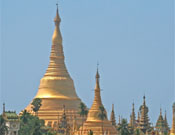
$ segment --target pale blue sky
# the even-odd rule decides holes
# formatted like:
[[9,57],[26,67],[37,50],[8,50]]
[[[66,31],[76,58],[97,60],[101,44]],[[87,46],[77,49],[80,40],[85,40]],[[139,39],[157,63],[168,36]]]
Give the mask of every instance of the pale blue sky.
[[[172,112],[172,104],[175,100],[174,77],[174,15],[173,0],[59,0],[59,7],[60,15],[62,20],[61,25],[61,30],[63,38],[63,43],[67,67],[70,74],[74,81],[78,96],[85,102],[89,108],[92,104],[94,93],[96,66],[98,60],[100,64],[99,68],[101,77],[102,98],[103,103],[108,111],[108,116],[111,109],[111,104],[115,103],[115,111],[117,119],[119,114],[124,117],[129,118],[132,103],[134,99],[136,112],[137,113],[139,107],[142,103],[142,98],[145,92],[146,97],[146,101],[149,108],[149,114],[151,122],[155,122],[158,118],[160,107],[161,106],[163,110],[167,109],[167,116],[171,126]],[[0,106],[0,111],[2,111],[2,102],[6,102],[7,110],[15,110],[18,112],[26,107],[36,94],[40,81],[46,70],[49,62],[49,58],[51,47],[51,39],[54,28],[53,20],[55,16],[56,8],[55,4],[58,0],[30,0],[26,1],[22,0],[1,0],[0,4],[1,14],[0,29],[1,61]]]

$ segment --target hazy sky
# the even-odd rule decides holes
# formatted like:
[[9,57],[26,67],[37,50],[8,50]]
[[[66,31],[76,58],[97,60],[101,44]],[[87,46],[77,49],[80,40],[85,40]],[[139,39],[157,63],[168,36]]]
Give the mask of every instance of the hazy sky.
[[[104,106],[108,111],[108,115],[110,114],[112,103],[114,103],[116,116],[118,122],[118,115],[128,118],[131,112],[132,102],[135,102],[136,114],[139,107],[142,103],[143,95],[146,94],[146,102],[149,109],[149,114],[151,121],[155,123],[159,115],[160,105],[163,110],[167,109],[167,116],[171,126],[172,112],[172,104],[175,100],[174,77],[174,15],[173,0],[59,0],[59,10],[62,21],[61,28],[66,64],[69,72],[74,81],[78,96],[90,107],[94,97],[95,77],[97,61],[100,63],[99,69],[101,77],[102,98]],[[40,81],[44,74],[48,66],[51,47],[51,40],[54,28],[54,24],[53,20],[56,12],[56,0],[0,0],[1,17],[0,26],[1,63],[0,100],[0,113],[2,110],[2,102],[5,102],[7,110],[15,110],[18,112],[26,107],[31,101],[36,94]]]

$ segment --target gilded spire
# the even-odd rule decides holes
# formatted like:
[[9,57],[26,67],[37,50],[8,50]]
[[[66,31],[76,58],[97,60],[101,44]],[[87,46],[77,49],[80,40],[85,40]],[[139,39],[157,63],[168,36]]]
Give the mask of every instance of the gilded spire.
[[174,102],[172,109],[173,107],[173,118],[172,122],[171,135],[175,135],[175,104]]
[[108,120],[107,115],[107,113],[102,103],[100,93],[100,87],[99,80],[100,76],[97,67],[97,72],[95,78],[96,78],[95,95],[93,103],[90,109],[89,110],[88,115],[86,120],[81,127],[80,127],[78,132],[82,135],[87,135],[89,131],[92,131],[94,135],[103,135],[108,133],[108,130],[110,135],[116,135],[117,133],[116,127],[112,125],[112,123]]
[[136,125],[135,113],[135,110],[134,103],[132,105],[132,113],[131,113],[129,126],[133,127],[134,129]]
[[[99,71],[98,73],[98,69],[97,67],[96,77],[95,75],[96,80],[95,91],[95,95],[93,103],[90,109],[88,114],[87,121],[89,121],[100,120],[98,116],[100,109],[99,111],[100,106],[103,106],[101,99],[100,88],[99,80],[100,82],[99,78],[100,79]],[[106,109],[105,112],[106,114]],[[106,118],[105,120],[107,120]]]
[[64,57],[62,41],[62,36],[60,30],[60,24],[61,20],[59,14],[58,7],[58,3],[57,5],[56,16],[54,20],[55,24],[55,28],[52,38],[52,45],[50,57],[50,62],[47,70],[45,74],[45,77],[59,77],[60,79],[63,78],[70,78],[70,77],[67,71],[64,61]]
[[92,108],[96,108],[97,109],[98,107],[98,110],[100,106],[102,106],[101,96],[100,91],[100,86],[99,82],[100,76],[98,71],[98,67],[97,69],[96,76],[96,80],[95,91],[95,95],[93,103]]
[[60,18],[58,10],[58,4],[55,5],[57,5],[56,16],[54,19],[55,25],[55,29],[52,39],[52,43],[54,44],[58,44],[58,43],[62,44],[62,38],[59,26],[60,26],[61,19]]
[[112,104],[112,108],[110,120],[113,126],[116,126],[116,122],[114,109],[114,104]]

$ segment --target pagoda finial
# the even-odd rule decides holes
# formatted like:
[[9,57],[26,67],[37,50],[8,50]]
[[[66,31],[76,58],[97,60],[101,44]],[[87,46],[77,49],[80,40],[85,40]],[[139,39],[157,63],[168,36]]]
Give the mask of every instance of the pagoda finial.
[[56,4],[57,8],[56,11],[56,15],[54,19],[55,25],[55,29],[52,39],[52,44],[54,45],[58,44],[62,44],[62,38],[59,26],[61,21],[59,14],[58,5],[59,4]]
[[114,104],[112,104],[112,108],[110,120],[113,126],[116,126],[116,123],[114,110]]
[[64,60],[64,55],[62,41],[62,36],[60,30],[60,26],[59,28],[61,20],[59,16],[58,7],[58,3],[57,5],[56,16],[54,20],[55,24],[55,28],[52,38],[52,44],[50,56],[50,62],[47,70],[45,74],[45,77],[57,77],[70,78],[70,76],[68,72],[67,71]]
[[56,3],[57,9],[58,12],[58,2]]
[[160,108],[160,115],[162,115],[162,108]]
[[133,101],[132,108],[133,112],[135,109],[134,105],[135,105]]
[[146,100],[145,94],[144,93],[143,99],[143,103],[145,106],[146,102],[145,100]]
[[97,67],[96,78],[96,85],[95,89],[96,89],[100,90],[99,79],[100,77],[98,69],[98,65]]
[[96,78],[100,78],[99,71],[99,63],[97,61],[97,67]]
[[56,11],[56,16],[54,20],[55,21],[55,25],[59,24],[61,20],[59,16],[58,5],[58,3],[56,3],[57,10]]

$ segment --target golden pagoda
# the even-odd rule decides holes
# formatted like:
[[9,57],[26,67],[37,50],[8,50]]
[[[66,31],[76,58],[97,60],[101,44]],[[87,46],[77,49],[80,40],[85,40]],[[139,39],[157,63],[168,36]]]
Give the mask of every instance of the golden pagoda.
[[[95,95],[93,103],[88,113],[87,119],[84,123],[82,127],[80,127],[79,132],[79,134],[83,135],[87,135],[91,130],[93,133],[93,135],[101,135],[106,134],[111,135],[115,135],[117,134],[117,130],[116,129],[112,124],[107,118],[106,116],[102,121],[99,117],[100,111],[100,107],[104,107],[103,105],[101,100],[100,89],[99,80],[100,76],[99,75],[98,70],[97,68],[96,78]],[[107,112],[106,112],[105,108],[104,108],[104,112],[107,117]]]
[[[52,126],[58,121],[58,117],[61,117],[62,113],[62,108],[64,104],[66,107],[66,111],[67,117],[69,121],[69,124],[72,125],[73,117],[77,116],[76,117],[80,124],[80,117],[78,114],[79,110],[79,106],[81,102],[80,98],[77,95],[75,90],[74,83],[67,70],[66,67],[64,60],[64,55],[63,51],[62,38],[59,26],[61,21],[58,10],[58,4],[57,7],[56,16],[54,20],[55,24],[55,29],[52,38],[52,44],[50,58],[50,62],[46,72],[44,76],[40,81],[39,89],[35,98],[39,98],[42,99],[42,105],[39,111],[38,112],[38,117],[41,119],[45,120],[45,124],[47,125],[48,124]],[[27,111],[32,112],[31,106],[30,103],[26,109]]]
[[130,120],[129,125],[130,127],[135,128],[136,126],[136,122],[135,113],[134,102],[132,105],[132,112],[130,116]]
[[173,105],[173,117],[172,126],[171,130],[170,135],[175,135],[175,102]]
[[141,116],[140,116],[138,128],[141,129],[145,134],[150,128],[150,126],[148,114],[149,109],[148,108],[146,105],[145,97],[146,98],[144,95],[143,100],[143,105],[140,106],[140,112]]

